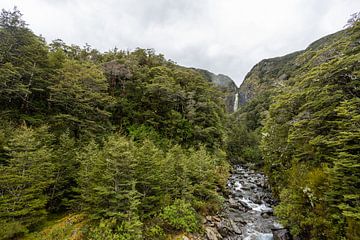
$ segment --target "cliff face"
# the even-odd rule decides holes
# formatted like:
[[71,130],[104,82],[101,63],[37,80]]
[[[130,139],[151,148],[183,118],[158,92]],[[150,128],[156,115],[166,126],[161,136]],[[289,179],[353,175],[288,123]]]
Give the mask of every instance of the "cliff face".
[[268,90],[283,86],[287,80],[295,76],[308,68],[311,68],[327,61],[337,53],[333,48],[328,48],[333,42],[344,34],[344,30],[336,33],[326,36],[310,44],[305,50],[295,52],[284,56],[267,59],[261,61],[252,68],[245,78],[239,89],[239,104],[242,105],[246,103]]
[[295,61],[296,57],[300,55],[303,51],[293,53],[289,54],[282,57],[279,57],[268,59],[263,60],[254,66],[251,70],[246,76],[244,80],[239,89],[239,104],[242,105],[248,102],[260,93],[268,89],[282,84],[282,82],[290,78],[294,71],[298,66]]
[[233,80],[228,76],[221,74],[217,75],[207,70],[192,68],[201,73],[208,81],[213,83],[225,93],[225,102],[226,108],[229,113],[235,112],[240,106],[267,92],[273,95],[272,91],[279,87],[284,86],[286,81],[301,73],[306,70],[319,65],[327,61],[336,55],[336,50],[328,47],[332,45],[332,43],[344,35],[344,30],[324,37],[312,43],[305,50],[297,51],[283,56],[263,60],[258,63],[249,71],[240,87],[238,88]]
[[225,103],[227,112],[231,112],[230,113],[234,112],[237,108],[238,104],[238,88],[233,80],[228,76],[221,74],[217,75],[209,71],[201,69],[194,69],[199,72],[210,82],[214,83],[220,90],[224,92],[225,96]]

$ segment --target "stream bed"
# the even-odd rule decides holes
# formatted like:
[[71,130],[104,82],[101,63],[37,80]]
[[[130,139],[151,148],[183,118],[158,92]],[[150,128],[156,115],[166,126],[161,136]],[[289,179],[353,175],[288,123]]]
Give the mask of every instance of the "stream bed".
[[273,211],[272,207],[275,203],[267,186],[267,181],[265,176],[252,170],[239,166],[235,166],[232,174],[228,181],[229,195],[225,203],[224,210],[217,216],[207,216],[205,224],[206,236],[208,240],[216,240],[220,239],[229,240],[269,240],[274,239],[272,230],[277,229],[282,229],[282,226],[278,223],[273,215]]

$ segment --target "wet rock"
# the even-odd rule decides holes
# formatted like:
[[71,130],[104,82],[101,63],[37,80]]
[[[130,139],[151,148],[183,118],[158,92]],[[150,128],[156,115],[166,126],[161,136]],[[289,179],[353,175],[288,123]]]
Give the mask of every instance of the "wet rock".
[[244,209],[246,210],[244,211],[251,210],[251,208],[252,207],[248,206],[248,204],[242,201],[239,201],[239,208],[241,204],[243,210]]
[[261,216],[266,219],[270,218],[272,215],[266,212],[262,212],[264,213],[261,213]]
[[238,210],[242,211],[242,209],[243,209],[241,205],[238,204],[240,203],[232,203],[234,204],[229,204],[228,207],[231,208],[230,211],[231,209]]
[[272,233],[273,233],[274,240],[291,240],[292,238],[290,233],[288,229],[284,228],[282,229],[272,229]]
[[220,221],[216,221],[212,216],[211,221],[207,221],[206,226],[209,227],[209,224],[213,224],[211,228],[216,230],[222,237],[223,240],[254,239],[269,239],[272,237],[271,228],[280,228],[275,223],[275,218],[270,207],[272,202],[273,202],[269,188],[264,188],[267,180],[263,175],[239,166],[234,168],[233,174],[228,181],[228,193],[230,193],[229,197],[225,202],[224,210],[216,216],[221,216]]
[[208,222],[207,225],[211,227],[215,227],[215,223],[213,222]]
[[242,232],[235,222],[230,219],[230,223],[234,233],[235,233],[239,235],[243,234],[242,233]]
[[233,220],[234,222],[239,223],[243,225],[246,225],[247,223],[243,218],[239,217],[234,217]]
[[273,209],[268,209],[264,210],[261,214],[261,215],[266,214],[270,215],[268,216],[273,216]]
[[218,223],[216,223],[216,226],[218,231],[222,237],[226,237],[232,235],[234,231],[233,230],[231,226],[229,221],[228,220],[224,220]]
[[231,194],[233,197],[242,197],[242,193],[238,191],[234,192]]
[[255,196],[249,200],[253,201],[255,204],[262,204],[262,202],[261,198],[257,195]]
[[221,220],[222,219],[218,216],[206,216],[205,218],[207,223],[220,222]]
[[228,199],[229,204],[237,204],[237,201],[235,199],[231,198],[229,198],[229,201]]
[[212,220],[213,218],[213,221],[220,222],[221,221],[220,217],[216,216],[213,216]]
[[220,240],[224,239],[222,237],[217,230],[218,229],[208,227],[206,228],[205,229],[207,240]]

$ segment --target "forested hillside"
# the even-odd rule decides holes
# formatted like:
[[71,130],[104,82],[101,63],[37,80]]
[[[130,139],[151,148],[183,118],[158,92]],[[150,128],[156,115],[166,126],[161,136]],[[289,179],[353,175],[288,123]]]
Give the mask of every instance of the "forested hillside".
[[[263,60],[252,68],[239,89],[226,75],[215,75],[205,70],[182,67],[150,49],[120,50],[116,48],[102,53],[87,44],[83,47],[67,44],[59,39],[47,44],[41,36],[35,35],[24,21],[20,12],[15,8],[10,11],[1,10],[0,20],[0,239],[52,240],[57,239],[170,239],[185,233],[192,233],[199,237],[204,236],[204,222],[211,225],[217,219],[224,202],[229,206],[239,202],[224,201],[229,194],[226,186],[232,164],[239,164],[264,172],[268,176],[272,191],[277,201],[274,214],[284,226],[289,229],[295,239],[360,239],[360,14],[354,15],[345,29],[314,42],[307,49],[281,57]],[[238,191],[237,179],[251,179],[244,192],[266,186],[253,181],[264,178],[252,170],[239,167],[232,181],[234,191]],[[225,236],[234,228],[237,236],[245,236],[230,218],[230,227],[223,225],[218,229],[226,229]],[[245,212],[252,209],[247,204],[233,207]],[[258,214],[269,219],[272,212]],[[241,104],[239,110],[231,114],[237,103]],[[240,225],[252,222],[239,218]]]
[[[218,211],[222,201],[221,193],[224,189],[228,173],[228,167],[224,150],[225,132],[224,125],[225,119],[223,95],[197,71],[179,66],[151,50],[139,49],[130,52],[116,49],[102,53],[88,46],[82,47],[67,45],[59,39],[48,44],[28,28],[19,11],[15,9],[11,11],[2,11],[0,18],[0,189],[0,239],[8,239],[25,236],[29,239],[63,239],[67,237],[93,239],[163,239],[168,233],[200,231],[200,215]],[[51,226],[51,219],[71,214],[63,224]],[[48,230],[38,232],[48,226]]]
[[279,198],[279,203],[274,212],[285,226],[290,228],[292,234],[300,239],[360,239],[360,125],[360,27],[358,15],[354,15],[346,29],[316,41],[305,50],[277,58],[264,60],[253,68],[240,88],[240,92],[244,104],[233,117],[231,127],[233,132],[228,145],[230,157],[235,162],[245,162],[250,161],[264,166],[274,193]]

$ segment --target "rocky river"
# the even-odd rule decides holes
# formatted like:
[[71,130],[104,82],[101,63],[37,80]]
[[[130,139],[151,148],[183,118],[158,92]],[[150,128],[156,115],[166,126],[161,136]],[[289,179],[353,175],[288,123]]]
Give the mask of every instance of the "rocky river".
[[290,239],[286,230],[278,223],[273,215],[273,211],[272,207],[275,203],[272,198],[271,193],[267,185],[266,177],[262,174],[240,166],[235,166],[231,176],[228,181],[229,195],[225,203],[224,209],[218,216],[207,216],[204,221],[207,240],[253,240]]

